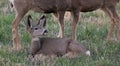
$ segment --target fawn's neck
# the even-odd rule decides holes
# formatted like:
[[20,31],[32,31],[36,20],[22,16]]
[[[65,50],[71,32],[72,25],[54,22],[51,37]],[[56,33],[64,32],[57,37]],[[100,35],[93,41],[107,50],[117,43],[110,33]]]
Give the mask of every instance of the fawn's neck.
[[32,37],[31,40],[31,42],[36,42],[34,41],[40,42],[41,39],[38,37]]
[[37,37],[35,37],[30,40],[34,41],[39,41],[39,38]]

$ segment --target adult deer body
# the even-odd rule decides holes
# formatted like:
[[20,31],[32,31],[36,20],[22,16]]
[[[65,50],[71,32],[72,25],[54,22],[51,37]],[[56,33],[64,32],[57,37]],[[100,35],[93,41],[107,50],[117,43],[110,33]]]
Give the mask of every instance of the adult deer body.
[[32,20],[31,16],[28,16],[27,29],[31,37],[31,43],[30,47],[29,54],[33,56],[33,57],[37,55],[37,54],[41,54],[50,56],[54,55],[52,56],[64,56],[71,57],[75,57],[79,55],[81,53],[88,55],[90,55],[90,51],[85,48],[82,44],[72,39],[68,38],[52,38],[42,37],[47,31],[45,28],[46,20],[45,16],[41,17],[37,25],[32,25]]
[[58,37],[63,37],[64,31],[64,15],[66,11],[70,11],[72,16],[72,38],[75,39],[76,37],[76,25],[78,21],[79,17],[79,12],[88,12],[93,11],[99,9],[103,10],[104,12],[108,14],[111,19],[110,27],[107,38],[109,39],[107,40],[111,40],[112,34],[114,27],[115,23],[116,24],[118,33],[117,32],[119,42],[120,40],[120,25],[119,18],[116,12],[116,8],[115,7],[117,3],[120,0],[10,0],[16,12],[16,16],[12,24],[12,31],[13,37],[14,47],[15,49],[19,49],[21,46],[19,39],[18,30],[18,25],[21,20],[26,13],[30,10],[36,11],[37,12],[50,13],[54,13],[55,16],[59,18],[60,28]]

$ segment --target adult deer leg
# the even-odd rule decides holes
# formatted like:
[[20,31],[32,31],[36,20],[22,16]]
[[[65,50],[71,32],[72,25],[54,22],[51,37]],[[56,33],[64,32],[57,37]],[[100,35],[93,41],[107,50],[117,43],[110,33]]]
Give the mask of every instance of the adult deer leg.
[[75,41],[77,37],[76,36],[76,27],[79,17],[79,11],[73,11],[75,12],[71,12],[72,18],[73,18],[72,21],[72,39],[75,39]]
[[119,18],[116,11],[115,6],[111,7],[107,7],[103,9],[109,16],[111,20],[110,27],[110,28],[108,32],[107,40],[111,40],[112,35],[114,28],[114,27],[116,23],[117,29],[117,37],[118,35],[117,39],[120,41],[120,25]]
[[107,40],[112,40],[112,35],[114,28],[115,23],[112,17],[112,15],[110,11],[108,10],[110,9],[105,8],[101,9],[107,14],[109,15],[107,16],[109,16],[111,20],[110,25],[110,29],[108,31]]
[[53,13],[53,14],[57,19],[58,17],[58,13]]
[[119,22],[116,23],[117,29],[117,39],[120,43],[120,23],[118,19],[117,21]]
[[62,11],[58,12],[59,24],[60,27],[58,36],[57,37],[63,38],[64,34],[64,17],[65,11]]
[[17,50],[21,49],[20,38],[19,40],[18,29],[18,25],[21,20],[23,17],[25,13],[22,14],[21,12],[20,14],[16,14],[16,16],[12,24],[12,32],[13,44],[13,49]]
[[55,22],[57,18],[58,21],[58,13],[53,13],[52,17],[53,15],[53,19]]
[[113,32],[115,24],[114,20],[112,18],[111,20],[110,27],[108,31],[107,40],[113,40],[112,37]]

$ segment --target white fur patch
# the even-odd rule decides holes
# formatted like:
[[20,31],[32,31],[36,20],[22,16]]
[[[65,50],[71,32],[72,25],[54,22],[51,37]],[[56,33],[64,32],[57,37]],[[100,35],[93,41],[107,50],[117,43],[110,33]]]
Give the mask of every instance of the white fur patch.
[[90,50],[86,51],[86,54],[90,56],[90,51],[88,51]]
[[14,0],[8,0],[13,4],[14,2]]
[[38,41],[40,39],[38,38],[32,38],[32,41]]

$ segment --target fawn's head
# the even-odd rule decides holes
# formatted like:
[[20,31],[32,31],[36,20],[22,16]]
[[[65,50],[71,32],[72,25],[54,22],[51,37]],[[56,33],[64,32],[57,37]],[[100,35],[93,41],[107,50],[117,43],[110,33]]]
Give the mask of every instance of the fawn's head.
[[27,31],[30,33],[31,37],[38,37],[42,35],[47,32],[46,27],[45,29],[46,21],[46,17],[44,16],[41,17],[36,25],[33,25],[33,21],[31,16],[29,14],[27,21]]

